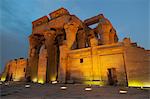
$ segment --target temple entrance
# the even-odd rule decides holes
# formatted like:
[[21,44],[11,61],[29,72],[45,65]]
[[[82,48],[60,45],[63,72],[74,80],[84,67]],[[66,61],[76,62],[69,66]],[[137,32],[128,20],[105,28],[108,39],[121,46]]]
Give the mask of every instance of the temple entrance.
[[117,85],[117,77],[116,68],[109,68],[106,70],[108,70],[107,74],[108,78],[108,84],[111,85]]
[[66,72],[66,82],[69,83],[71,79],[70,78],[70,71],[68,69]]

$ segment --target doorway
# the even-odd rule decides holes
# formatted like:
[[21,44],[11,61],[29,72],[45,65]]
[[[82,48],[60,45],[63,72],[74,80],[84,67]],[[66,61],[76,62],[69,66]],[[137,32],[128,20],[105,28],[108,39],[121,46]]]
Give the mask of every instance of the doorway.
[[117,85],[117,81],[118,83],[117,78],[116,68],[109,68],[107,69],[108,83],[110,85]]

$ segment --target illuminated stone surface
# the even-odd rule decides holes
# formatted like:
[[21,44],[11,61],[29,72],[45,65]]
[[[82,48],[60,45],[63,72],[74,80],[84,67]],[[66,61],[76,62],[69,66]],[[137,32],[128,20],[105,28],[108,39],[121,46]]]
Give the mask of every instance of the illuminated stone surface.
[[39,56],[38,67],[38,83],[42,83],[46,82],[46,73],[47,59],[47,49],[46,51],[45,46],[42,46],[40,50]]
[[4,80],[13,81],[21,81],[19,80],[25,81],[25,71],[26,73],[27,60],[22,58],[18,59],[17,59],[9,61],[6,66],[1,78],[1,81],[6,81]]
[[[16,63],[12,61],[6,65],[5,70],[1,78],[2,82],[6,80],[6,74],[10,77],[11,73],[15,74],[17,72],[18,76],[13,75],[13,79],[16,80],[20,79],[22,77],[29,81],[41,83],[49,82],[58,81],[58,83],[82,83],[90,85],[94,84],[99,85],[117,85],[146,87],[150,87],[149,70],[150,54],[149,50],[145,50],[144,48],[140,47],[135,43],[131,42],[130,38],[126,38],[122,41],[118,42],[117,34],[115,29],[109,20],[102,14],[92,17],[82,21],[76,16],[71,14],[64,8],[61,8],[49,14],[49,19],[46,15],[32,22],[32,33],[29,37],[29,55],[27,65],[22,66],[19,70],[15,70],[16,66]],[[97,27],[91,28],[90,26],[97,23]],[[26,72],[24,73],[21,69],[26,67]],[[13,66],[9,66],[10,63]]]

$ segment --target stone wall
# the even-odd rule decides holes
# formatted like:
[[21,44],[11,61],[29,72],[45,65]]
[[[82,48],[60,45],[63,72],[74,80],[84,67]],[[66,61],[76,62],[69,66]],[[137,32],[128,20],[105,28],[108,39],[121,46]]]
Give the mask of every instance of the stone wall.
[[132,47],[126,47],[125,53],[126,57],[125,59],[126,61],[128,81],[128,85],[131,86],[137,87],[141,86],[146,87],[150,87],[150,56],[145,49],[139,47],[135,47],[131,46]]
[[100,47],[98,50],[99,54],[98,52],[99,56],[98,54],[99,65],[101,70],[101,78],[107,85],[108,83],[108,69],[115,68],[116,70],[117,84],[120,85],[126,85],[127,83],[126,78],[125,67],[124,69],[125,65],[124,60],[123,47],[122,45],[118,43],[119,44],[113,45],[112,45],[105,47]]
[[117,44],[113,45],[105,46],[98,46],[90,48],[88,48],[72,51],[69,52],[67,68],[70,78],[68,79],[73,81],[71,82],[80,82],[85,83],[89,81],[93,81],[90,83],[92,84],[92,82],[97,81],[100,82],[96,84],[108,84],[108,69],[111,68],[115,68],[116,70],[117,81],[119,85],[125,85],[127,84],[125,71],[124,66],[123,48],[121,45]]
[[99,46],[71,51],[68,54],[68,62],[67,67],[69,79],[66,79],[72,82],[84,83],[89,84],[96,84],[104,85],[109,84],[108,73],[108,69],[115,68],[116,72],[116,77],[118,86],[119,85],[125,85],[137,87],[141,86],[145,87],[149,87],[150,85],[150,80],[149,76],[150,74],[149,70],[150,62],[150,58],[149,51],[146,50],[137,46],[136,47],[134,43],[132,46],[132,43],[128,43],[128,46],[124,45],[125,43],[120,42],[115,44]]
[[27,60],[25,59],[19,58],[21,59],[10,60],[12,61],[8,62],[3,73],[2,74],[1,80],[4,81],[21,81],[25,80],[25,76],[27,63]]

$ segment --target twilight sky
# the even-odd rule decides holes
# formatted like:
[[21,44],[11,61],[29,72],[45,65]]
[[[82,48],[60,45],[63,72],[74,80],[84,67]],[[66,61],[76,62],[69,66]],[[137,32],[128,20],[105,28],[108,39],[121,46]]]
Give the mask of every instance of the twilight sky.
[[23,57],[27,58],[28,54],[28,37],[31,33],[31,22],[43,16],[48,14],[53,11],[61,7],[65,7],[69,10],[71,14],[74,14],[83,20],[85,19],[99,14],[102,13],[111,21],[113,25],[116,29],[120,40],[121,40],[125,37],[129,37],[131,38],[133,42],[137,42],[138,44],[139,45],[147,49],[150,49],[150,33],[149,27],[150,19],[149,21],[150,12],[149,14],[150,7],[149,3],[150,4],[149,0],[0,0],[0,57],[0,74],[3,70],[5,63],[11,59],[13,59]]

